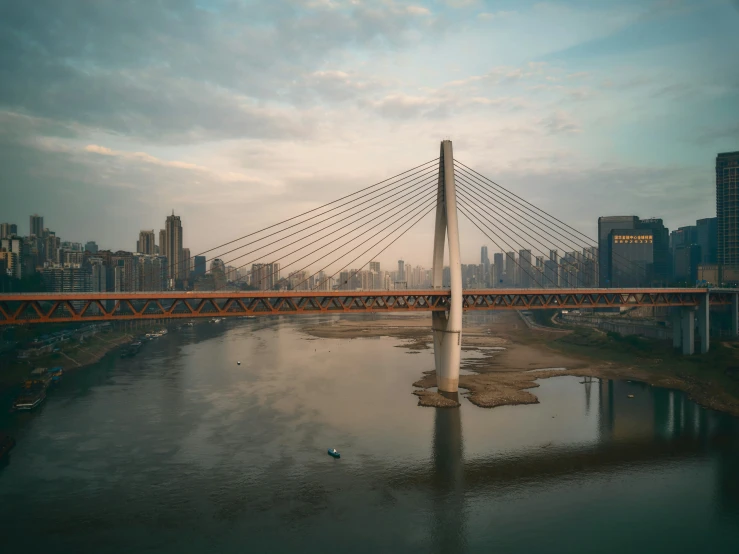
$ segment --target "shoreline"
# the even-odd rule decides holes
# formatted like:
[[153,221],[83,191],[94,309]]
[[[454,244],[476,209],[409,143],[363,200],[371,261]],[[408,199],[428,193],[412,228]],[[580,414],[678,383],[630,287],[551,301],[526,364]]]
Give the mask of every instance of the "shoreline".
[[133,334],[112,331],[105,333],[100,333],[87,343],[81,344],[68,345],[57,353],[58,357],[52,358],[53,354],[25,360],[4,361],[1,365],[0,393],[7,392],[19,386],[25,379],[29,378],[33,368],[42,367],[61,367],[64,374],[88,367],[100,361],[107,355],[133,340]]
[[[531,326],[514,312],[499,312],[492,321],[467,325],[462,340],[463,358],[459,383],[459,395],[479,407],[492,408],[499,406],[534,404],[540,402],[532,389],[539,387],[538,380],[562,376],[638,381],[656,387],[680,390],[701,406],[739,416],[739,394],[731,394],[726,388],[739,389],[739,383],[728,382],[728,386],[720,368],[710,367],[714,360],[644,357],[624,349],[620,351],[584,346],[573,339],[568,342],[569,334],[579,336],[577,330],[552,329],[542,326]],[[390,316],[386,318],[367,321],[341,320],[329,326],[303,326],[303,332],[316,337],[349,339],[366,337],[387,336],[404,340],[397,347],[406,348],[412,353],[431,348],[432,340],[430,316]],[[456,407],[460,404],[437,392],[435,371],[432,365],[413,384],[411,393],[418,396],[418,405],[429,407]],[[733,362],[739,351],[724,348],[728,351],[717,354],[726,365]],[[474,359],[464,359],[464,352],[477,351],[482,355]],[[660,350],[654,354],[667,356]]]

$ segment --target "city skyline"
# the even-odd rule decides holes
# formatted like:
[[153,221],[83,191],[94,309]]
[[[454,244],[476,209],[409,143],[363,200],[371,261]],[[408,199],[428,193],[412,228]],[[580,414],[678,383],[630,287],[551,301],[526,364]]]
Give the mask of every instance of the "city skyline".
[[[235,5],[215,3],[211,11],[192,5],[169,7],[181,17],[167,17],[159,5],[102,4],[97,19],[87,10],[65,10],[55,1],[32,13],[20,3],[9,8],[0,26],[12,29],[0,98],[1,187],[4,193],[0,221],[18,221],[16,214],[42,213],[60,235],[126,249],[124,231],[147,229],[172,207],[189,223],[189,246],[194,253],[316,206],[437,155],[439,135],[454,138],[456,157],[593,237],[597,226],[587,212],[600,202],[610,213],[662,218],[671,229],[691,224],[697,212],[710,216],[714,202],[713,159],[716,152],[735,151],[739,130],[725,121],[739,101],[737,70],[730,53],[739,49],[739,40],[730,23],[737,15],[734,2],[620,2],[617,11],[606,3],[462,2],[389,2],[376,9],[343,1],[309,3],[299,9],[286,0],[257,23]],[[407,250],[391,249],[388,260],[426,251],[433,225],[409,233]],[[479,235],[462,219],[463,258],[475,260]],[[78,32],[58,36],[45,33],[52,20]],[[350,31],[319,39],[314,31],[328,25]],[[226,25],[245,39],[239,46],[227,41]],[[169,22],[153,29],[151,20]],[[178,21],[196,22],[185,30]],[[348,40],[360,29],[361,41]],[[84,49],[78,35],[93,45]],[[486,55],[469,56],[471,48]]]

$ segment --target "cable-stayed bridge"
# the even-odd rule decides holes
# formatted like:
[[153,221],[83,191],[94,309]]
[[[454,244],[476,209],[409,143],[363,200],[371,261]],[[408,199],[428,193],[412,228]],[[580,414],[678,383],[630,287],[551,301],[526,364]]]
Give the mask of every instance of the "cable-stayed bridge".
[[[0,325],[64,322],[335,313],[388,312],[431,312],[437,375],[440,391],[457,391],[461,349],[462,313],[466,310],[589,309],[645,306],[674,308],[674,344],[693,354],[696,312],[702,353],[709,349],[709,308],[724,305],[731,306],[733,333],[739,331],[739,291],[731,289],[665,288],[651,286],[647,268],[613,251],[612,262],[627,282],[638,285],[630,288],[598,288],[598,242],[453,158],[452,141],[442,141],[439,157],[351,194],[207,250],[200,255],[209,254],[215,291],[136,292],[148,274],[131,267],[116,268],[114,281],[102,292],[0,294]],[[421,290],[351,290],[356,275],[433,212],[435,217],[431,289]],[[520,288],[463,289],[460,254],[459,213],[506,255],[506,265],[516,271]],[[256,287],[270,290],[238,291],[223,279],[223,269],[234,262],[253,269],[245,274]],[[291,291],[274,290],[279,272],[291,266],[302,278]],[[173,280],[184,273],[185,267],[170,261],[167,270]],[[444,282],[445,247],[449,258],[448,287]],[[541,266],[532,264],[532,253],[540,252]],[[558,250],[574,252],[568,257],[558,257]]]

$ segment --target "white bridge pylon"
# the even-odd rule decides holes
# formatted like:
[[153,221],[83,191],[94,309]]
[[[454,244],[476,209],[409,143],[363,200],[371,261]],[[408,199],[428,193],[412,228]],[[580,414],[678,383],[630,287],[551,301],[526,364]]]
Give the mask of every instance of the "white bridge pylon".
[[443,280],[444,256],[445,241],[449,246],[449,263],[451,282],[450,310],[443,312],[432,312],[432,323],[436,374],[438,390],[444,392],[458,392],[461,351],[463,306],[461,264],[452,142],[448,140],[443,140],[441,146],[435,227],[433,262],[433,288],[438,289],[442,288]]

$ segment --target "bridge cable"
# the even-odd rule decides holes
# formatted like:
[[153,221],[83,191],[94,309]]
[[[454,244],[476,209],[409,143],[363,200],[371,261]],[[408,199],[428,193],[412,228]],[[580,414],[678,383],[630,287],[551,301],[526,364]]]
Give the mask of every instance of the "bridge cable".
[[[348,280],[350,280],[360,271],[373,260],[398,240],[429,214],[436,208],[436,201],[423,207],[431,207],[407,228],[381,250],[373,255],[370,260],[357,269],[349,276]],[[393,231],[349,262],[349,263],[339,270],[335,272],[330,276],[322,281],[311,290],[315,290],[325,282],[329,280],[352,264],[360,257],[366,253],[375,246],[379,244],[394,232],[396,231],[394,229]],[[303,283],[301,282],[298,286]]]
[[[310,234],[295,240],[270,252],[264,253],[259,255],[258,259],[261,259],[287,247],[312,237],[316,234],[346,220],[351,218],[362,212],[366,211],[375,206],[383,202],[387,202],[378,209],[382,209],[397,203],[401,200],[417,193],[428,191],[437,179],[437,175],[433,175],[421,183],[416,183],[382,200],[373,203],[366,207],[327,225],[320,229],[314,231]],[[229,264],[248,255],[261,250],[269,246],[280,242],[287,238],[295,235],[336,216],[332,216],[308,227],[285,236],[224,262],[224,265]],[[324,238],[352,224],[369,217],[376,217],[377,213],[371,212],[342,226],[321,238]],[[387,201],[391,197],[403,193],[407,193],[398,198],[389,202]],[[315,241],[302,246],[304,247],[317,242]],[[212,270],[206,270],[206,273],[212,273]],[[240,247],[229,252],[240,249]]]
[[[524,205],[514,202],[516,201],[511,202],[509,196],[502,197],[496,193],[494,188],[490,187],[487,183],[481,182],[475,176],[461,168],[455,166],[458,171],[459,171],[461,176],[466,176],[473,180],[477,183],[485,186],[485,187],[490,189],[490,193],[494,195],[496,198],[509,205],[513,205],[521,214],[525,216],[521,210],[518,206],[523,206],[523,208],[537,216],[537,221],[542,222],[548,229],[552,231],[559,236],[564,237],[564,235],[556,230],[551,226],[553,224],[547,224],[546,220],[539,215],[534,212]],[[571,233],[567,232],[571,240],[579,241],[581,244],[580,246],[576,246],[566,242],[564,244],[567,248],[572,248],[576,251],[583,247],[583,243],[586,248],[592,248],[586,242]],[[646,278],[646,269],[633,261],[623,256],[616,253],[613,253],[614,256],[622,259],[623,261],[627,262],[642,272]],[[547,215],[550,215],[545,212],[532,204],[528,203],[534,207],[538,210]],[[595,251],[599,253],[600,249],[599,246],[595,246]],[[594,239],[589,239],[593,242],[595,242]],[[599,259],[595,261],[599,264]],[[551,234],[547,233],[549,236],[553,236]],[[556,227],[561,228],[555,224]]]
[[[363,198],[375,196],[370,199],[375,199],[386,194],[392,190],[377,194],[381,190],[394,185],[404,186],[410,182],[426,177],[430,175],[438,174],[438,166],[434,165],[428,166],[439,159],[436,158],[385,180],[323,205],[278,223],[209,249],[195,256],[199,256],[263,232],[267,230],[283,224],[340,201],[389,181],[395,179],[399,176],[417,169],[423,167],[422,169],[395,181],[388,183],[372,192],[359,197],[306,219],[247,243],[212,258],[210,258],[210,261],[224,255],[246,247],[266,239],[311,220],[348,205],[356,202]],[[134,277],[132,276],[127,279],[130,289],[132,286]],[[365,201],[344,211],[348,211],[362,205],[370,200]],[[335,214],[318,222],[326,221],[341,214]],[[312,225],[296,232],[298,233],[314,225]],[[183,260],[177,265],[182,265],[187,261]],[[420,173],[423,175],[412,178]],[[169,272],[169,263],[166,268]]]
[[[380,221],[372,221],[377,226],[400,213],[400,217],[396,218],[390,225],[406,214],[401,214],[414,206],[414,205],[435,197],[435,187],[428,187],[426,192],[430,194],[412,201],[407,201],[403,204],[407,204],[402,210]],[[306,266],[297,271],[299,272],[304,270],[311,265],[320,261],[329,255],[358,239],[372,229],[364,231],[359,235],[343,243],[329,252],[321,256],[317,259],[311,262]],[[271,272],[260,280],[260,285],[263,280],[267,279],[283,269],[297,262],[314,253],[334,244],[335,242],[321,246],[280,268]],[[337,241],[342,239],[357,230],[354,229],[345,233],[336,239]],[[394,208],[391,210],[387,210],[379,216],[381,217],[396,209]],[[348,254],[343,254],[340,258]],[[245,264],[242,268],[249,264]],[[220,288],[225,288],[225,286]]]
[[[578,234],[586,238],[588,242],[595,243],[596,252],[600,251],[599,243],[594,239],[591,238],[558,219],[547,212],[525,200],[502,186],[455,159],[455,166],[459,171],[480,183],[480,180],[475,177],[472,173],[478,175],[483,179],[501,189],[506,198],[510,199],[510,196],[505,195],[506,192],[518,199],[522,201],[525,205],[518,203],[525,209],[538,217],[541,222],[543,218],[539,214],[529,209],[526,205],[531,206],[548,217],[564,225]],[[575,240],[583,244],[588,248],[593,247],[572,233],[567,231],[555,223],[550,224],[571,236],[571,240]],[[613,255],[622,259],[638,269],[646,276],[646,269],[629,259],[614,252]],[[493,191],[495,190],[487,183],[481,183]],[[555,231],[554,232],[562,236],[562,233]],[[600,265],[600,259],[597,259],[598,265]],[[470,171],[464,171],[466,167]],[[551,226],[548,227],[553,230]]]
[[[514,217],[519,217],[519,214],[524,218],[529,217],[514,205],[513,207],[518,210],[520,214],[513,213],[509,207],[511,205],[502,198],[500,203],[485,196],[487,192],[479,187],[475,186],[475,183],[468,180],[462,171],[457,176],[461,183],[473,189],[479,193],[481,198],[485,199],[487,204],[491,206],[496,203],[499,209],[506,209],[506,215],[510,215]],[[555,241],[554,246],[561,249],[565,252],[567,248],[571,248],[577,252],[581,247],[564,241],[554,236],[545,229],[543,229],[536,224],[534,219],[529,222],[535,227],[546,234]],[[530,229],[538,236],[544,240],[548,240],[543,235]],[[501,198],[493,192],[497,199]],[[552,230],[549,226],[548,230]],[[555,230],[554,234],[558,234]]]
[[[464,199],[468,201],[479,215],[492,224],[494,224],[484,213],[474,208],[475,204],[479,204],[485,201],[474,193],[470,192],[463,187],[456,187]],[[547,245],[535,238],[524,229],[520,230],[545,249],[535,247],[531,242],[523,238],[511,228],[511,230],[521,241],[529,246],[536,251],[540,251],[545,258],[547,255]],[[551,261],[559,268],[568,274],[573,276],[577,279],[577,274],[560,264],[555,260],[548,258]],[[515,226],[515,222],[511,221],[505,217],[504,221]],[[582,286],[582,277],[580,281]],[[518,225],[516,228],[520,228]]]
[[[293,264],[318,251],[332,245],[327,243],[327,245],[323,245],[300,257],[286,265],[283,266],[276,270],[273,270],[272,272],[260,279],[260,284],[265,279],[267,279],[276,273]],[[291,254],[295,253],[309,245],[324,239],[328,236],[336,232],[336,230],[326,235],[289,253],[274,261],[277,261]],[[405,205],[405,209],[404,207],[403,210],[397,211],[394,215],[406,210],[410,207],[417,203],[425,197],[421,197],[421,199],[411,200],[403,202],[401,205]],[[339,240],[343,238],[352,233],[358,229],[366,225],[371,222],[367,222],[345,233],[339,237]],[[397,210],[397,207],[387,210],[383,213],[378,216],[381,217],[386,214]],[[347,244],[361,237],[361,236],[368,231],[364,231],[364,232],[357,236],[352,239],[344,244]],[[240,277],[237,281],[241,280],[245,278],[250,275],[253,276],[254,268],[252,271],[248,272],[247,275]],[[436,187],[428,187],[425,192],[430,192]],[[249,262],[240,267],[248,267],[249,264],[254,262]],[[319,261],[327,255],[322,256],[324,257],[320,257],[312,263]],[[387,218],[379,222],[380,224],[390,218]],[[371,221],[377,225],[376,219]],[[226,288],[225,287],[219,287],[219,289]],[[426,198],[430,197],[427,193]],[[258,257],[261,259],[263,256]],[[376,214],[371,214],[376,216]]]
[[[463,214],[486,236],[500,249],[502,250],[496,241],[489,236],[472,218],[474,218],[479,221],[479,218],[472,214],[468,205],[462,198],[458,198],[460,208],[464,208]],[[514,257],[512,260],[527,276],[531,278],[534,283],[538,283],[541,288],[545,288],[540,280],[538,280],[522,267],[520,263]],[[481,224],[486,227],[497,237],[501,240],[504,240],[487,225],[480,221]],[[546,275],[542,274],[556,287],[560,289],[559,285]],[[515,250],[505,241],[502,242],[511,250]],[[509,238],[511,238],[504,231],[500,231]],[[509,259],[508,253],[506,251],[506,255]]]

